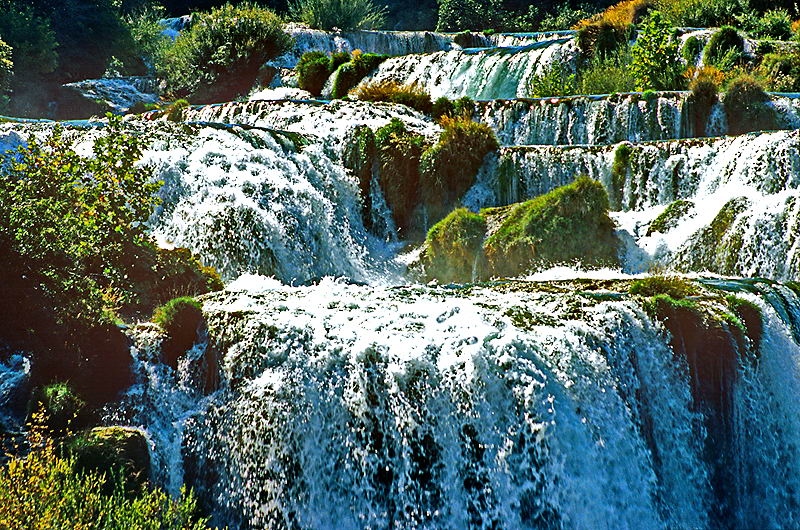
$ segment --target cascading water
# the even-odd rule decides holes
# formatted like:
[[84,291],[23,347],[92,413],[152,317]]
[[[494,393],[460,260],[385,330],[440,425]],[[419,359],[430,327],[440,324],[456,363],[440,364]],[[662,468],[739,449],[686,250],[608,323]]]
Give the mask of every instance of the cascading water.
[[[730,468],[721,470],[706,453],[714,433],[704,427],[703,409],[693,396],[685,359],[673,353],[664,330],[632,301],[540,284],[511,284],[461,289],[359,287],[327,279],[316,287],[291,288],[263,278],[243,277],[225,291],[204,299],[211,349],[221,377],[217,391],[197,401],[192,412],[160,388],[174,386],[164,374],[148,377],[131,393],[164,396],[159,405],[140,408],[138,419],[153,428],[180,431],[158,435],[180,440],[184,474],[169,483],[190,482],[216,516],[215,522],[242,528],[354,528],[377,527],[420,528],[492,527],[511,528],[704,528],[720,505],[727,506],[727,524],[742,528],[787,527],[799,523],[797,483],[800,462],[793,454],[800,424],[793,393],[800,381],[796,363],[799,299],[786,288],[730,282],[724,288],[758,294],[741,294],[756,303],[765,316],[757,364],[741,361],[732,391]],[[738,487],[720,489],[714,478],[724,471]],[[145,354],[138,359],[144,368],[155,362]]]
[[361,83],[368,83],[390,79],[406,84],[417,83],[434,99],[444,96],[451,98],[466,96],[476,99],[508,99],[527,96],[530,80],[554,62],[569,63],[574,62],[578,50],[571,37],[557,39],[539,42],[516,48],[504,48],[448,51],[424,55],[413,55],[390,59],[381,64],[376,71]]

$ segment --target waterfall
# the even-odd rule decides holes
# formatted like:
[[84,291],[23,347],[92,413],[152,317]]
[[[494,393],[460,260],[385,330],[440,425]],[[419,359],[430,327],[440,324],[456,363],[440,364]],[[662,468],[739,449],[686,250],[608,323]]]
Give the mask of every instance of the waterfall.
[[[243,528],[483,527],[520,528],[705,528],[721,502],[728,507],[726,524],[741,528],[792,526],[799,522],[797,490],[800,462],[792,450],[800,430],[795,395],[800,378],[796,362],[800,300],[788,289],[767,284],[729,282],[717,287],[753,301],[763,313],[764,326],[756,364],[741,359],[731,392],[730,443],[726,469],[707,453],[714,435],[693,393],[685,359],[672,353],[668,333],[631,300],[577,293],[578,298],[555,285],[522,283],[460,289],[359,287],[327,279],[315,287],[292,288],[258,277],[242,277],[224,292],[203,298],[209,338],[221,379],[213,393],[195,391],[195,408],[188,413],[182,396],[138,409],[136,418],[152,429],[176,429],[185,470],[179,479],[189,481],[215,515],[214,523]],[[164,396],[159,387],[171,380],[160,375],[146,378],[130,394]],[[722,471],[738,487],[720,489],[714,478]],[[145,355],[137,360],[143,367],[154,361]]]
[[435,99],[444,96],[451,98],[466,96],[476,99],[508,99],[527,96],[529,81],[552,62],[573,62],[577,54],[577,48],[572,38],[566,37],[552,40],[542,41],[520,47],[445,51],[423,55],[412,55],[390,59],[381,64],[376,71],[361,83],[366,83],[390,79],[406,84],[417,83]]

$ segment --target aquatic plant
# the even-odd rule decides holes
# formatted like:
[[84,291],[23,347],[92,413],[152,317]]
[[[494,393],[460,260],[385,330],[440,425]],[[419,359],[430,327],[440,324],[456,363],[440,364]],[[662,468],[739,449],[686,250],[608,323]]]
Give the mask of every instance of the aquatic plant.
[[728,129],[730,134],[741,134],[754,131],[775,129],[777,127],[775,114],[772,108],[767,105],[770,99],[764,88],[763,83],[751,74],[742,74],[732,80],[725,92],[722,99],[728,121]]
[[689,87],[691,94],[687,100],[693,105],[693,121],[695,136],[700,137],[705,136],[707,123],[714,105],[719,101],[719,90],[725,75],[719,70],[711,66],[706,66],[700,69],[690,69],[686,75],[690,78]]
[[204,320],[201,304],[191,297],[180,297],[171,300],[156,309],[153,316],[153,321],[161,327],[167,335],[167,339],[162,345],[162,352],[165,362],[173,367],[177,365],[178,358],[190,348],[196,341],[198,330]]
[[736,28],[729,26],[723,26],[712,35],[705,47],[703,53],[703,59],[705,64],[718,66],[723,69],[733,63],[738,62],[744,52],[744,39]]
[[687,200],[678,200],[669,204],[665,210],[657,217],[653,221],[648,228],[646,235],[650,235],[657,232],[665,233],[671,229],[694,208],[694,202]]
[[316,96],[320,95],[327,80],[331,73],[331,63],[330,59],[325,53],[318,51],[311,51],[303,54],[297,64],[295,69],[297,73],[298,84],[299,88],[307,91]]

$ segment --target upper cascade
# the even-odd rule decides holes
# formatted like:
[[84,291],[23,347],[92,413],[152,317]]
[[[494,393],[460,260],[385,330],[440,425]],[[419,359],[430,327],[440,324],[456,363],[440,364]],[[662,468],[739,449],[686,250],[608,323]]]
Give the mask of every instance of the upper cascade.
[[535,75],[540,74],[551,64],[556,62],[570,64],[575,61],[578,51],[574,39],[569,36],[536,42],[521,47],[445,51],[423,55],[413,55],[389,59],[381,64],[375,72],[364,80],[362,84],[385,80],[393,80],[405,84],[417,83],[434,99],[444,96],[453,99],[466,96],[476,99],[510,99],[527,96],[530,82]]

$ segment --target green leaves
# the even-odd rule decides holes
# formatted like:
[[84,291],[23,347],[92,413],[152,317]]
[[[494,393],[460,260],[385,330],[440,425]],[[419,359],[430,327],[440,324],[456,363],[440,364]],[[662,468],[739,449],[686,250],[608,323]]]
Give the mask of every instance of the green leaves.
[[670,25],[660,12],[654,11],[643,22],[636,42],[631,49],[632,60],[631,69],[636,80],[636,89],[642,91],[649,89],[656,90],[674,90],[679,88],[682,80],[683,67],[679,55],[679,44]]

